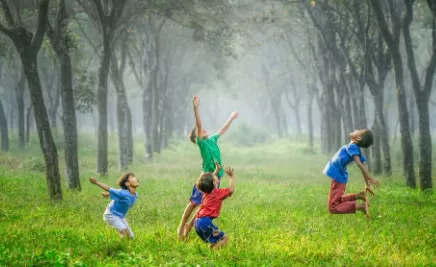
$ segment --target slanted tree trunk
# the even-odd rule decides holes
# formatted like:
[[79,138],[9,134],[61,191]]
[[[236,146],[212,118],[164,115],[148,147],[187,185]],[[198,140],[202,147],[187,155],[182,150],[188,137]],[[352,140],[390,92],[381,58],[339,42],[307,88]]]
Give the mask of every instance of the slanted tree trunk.
[[[62,200],[62,194],[58,164],[58,159],[57,150],[52,135],[45,105],[38,71],[37,60],[37,54],[40,49],[44,36],[47,20],[47,13],[49,4],[49,0],[40,0],[38,3],[38,21],[35,33],[29,31],[21,25],[16,23],[12,15],[10,6],[5,2],[3,6],[7,6],[3,10],[8,23],[12,29],[8,29],[0,23],[0,30],[11,39],[20,57],[25,74],[27,78],[28,85],[34,109],[35,117],[40,144],[41,149],[43,153],[46,167],[46,174],[49,193],[52,200]],[[19,16],[17,21],[22,21]]]
[[4,151],[8,151],[9,149],[9,144],[8,129],[8,125],[3,105],[1,99],[0,100],[0,124],[1,142],[1,149]]

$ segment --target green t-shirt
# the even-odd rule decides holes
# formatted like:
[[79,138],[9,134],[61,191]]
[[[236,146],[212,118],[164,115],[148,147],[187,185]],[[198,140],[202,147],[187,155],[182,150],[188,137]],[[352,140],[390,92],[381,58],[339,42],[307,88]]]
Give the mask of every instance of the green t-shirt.
[[[202,171],[205,172],[214,172],[215,170],[215,166],[214,161],[217,161],[221,166],[222,164],[220,154],[220,150],[217,143],[219,136],[218,132],[215,134],[206,139],[202,138],[198,138],[196,139],[196,143],[199,148],[202,159],[203,160],[202,165]],[[218,174],[219,177],[222,177],[224,171],[225,170],[221,169]]]

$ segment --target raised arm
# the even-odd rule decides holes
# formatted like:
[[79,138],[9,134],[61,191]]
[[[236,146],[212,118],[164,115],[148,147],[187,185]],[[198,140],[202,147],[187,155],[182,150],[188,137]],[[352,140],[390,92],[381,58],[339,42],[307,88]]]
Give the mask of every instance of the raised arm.
[[227,132],[227,131],[231,124],[233,120],[237,118],[239,113],[237,112],[232,112],[232,113],[229,118],[226,122],[218,132],[218,133],[220,136]]
[[230,182],[228,189],[229,188],[230,195],[231,194],[233,194],[235,190],[234,179],[234,170],[232,168],[228,167],[225,171],[228,176],[229,176]]
[[194,114],[196,123],[197,137],[198,138],[202,138],[202,132],[203,134],[201,122],[198,110],[200,100],[198,96],[194,96],[193,100]]
[[213,176],[217,176],[217,175],[222,167],[217,161],[214,161],[215,167],[215,169],[213,173]]
[[96,178],[90,177],[89,180],[91,183],[96,185],[103,189],[103,190],[108,191],[109,191],[109,189],[110,187],[102,183],[98,182]]

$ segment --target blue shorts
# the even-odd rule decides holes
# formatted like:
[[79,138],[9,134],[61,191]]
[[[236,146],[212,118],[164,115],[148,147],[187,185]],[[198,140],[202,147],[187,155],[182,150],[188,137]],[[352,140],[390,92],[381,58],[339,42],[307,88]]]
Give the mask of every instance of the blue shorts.
[[[195,183],[192,189],[192,192],[190,197],[189,200],[193,205],[197,206],[201,204],[202,198],[202,192],[197,189]],[[221,177],[221,176],[217,175],[217,176],[220,181]],[[218,187],[219,189],[220,184],[219,182]]]
[[194,225],[196,233],[203,241],[207,243],[214,244],[218,242],[224,235],[224,232],[220,231],[218,227],[214,225],[212,221],[213,219],[209,217],[204,217],[200,218],[195,219],[195,225]]

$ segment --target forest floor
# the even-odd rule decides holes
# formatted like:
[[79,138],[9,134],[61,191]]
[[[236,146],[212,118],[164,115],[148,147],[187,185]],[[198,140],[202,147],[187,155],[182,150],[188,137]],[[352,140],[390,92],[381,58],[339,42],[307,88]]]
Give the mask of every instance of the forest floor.
[[[64,189],[63,202],[51,202],[48,196],[42,157],[36,141],[25,151],[0,152],[0,266],[425,266],[436,264],[436,195],[405,188],[405,180],[399,173],[401,166],[394,160],[394,177],[377,177],[382,185],[371,198],[370,217],[367,221],[362,213],[346,215],[331,215],[326,211],[330,180],[321,173],[329,156],[307,153],[306,144],[285,140],[275,141],[252,147],[238,147],[223,138],[221,148],[224,166],[235,167],[236,194],[224,201],[220,217],[214,221],[229,237],[229,244],[218,252],[212,252],[192,231],[185,242],[177,241],[176,230],[194,183],[200,172],[200,158],[197,148],[188,142],[172,144],[150,163],[143,160],[143,153],[136,153],[135,162],[129,170],[135,173],[142,185],[138,188],[139,199],[126,216],[135,235],[135,240],[120,240],[117,233],[103,222],[102,216],[108,201],[100,196],[101,190],[88,182],[88,176],[95,176],[95,140],[81,138],[79,155],[82,192],[70,192]],[[112,138],[109,159],[109,177],[100,180],[115,188],[117,179],[121,172],[117,169],[116,140]],[[346,192],[358,192],[364,188],[363,179],[356,166],[350,166],[350,178]],[[63,150],[59,148],[59,159],[63,181]],[[139,139],[135,144],[135,151],[144,151]],[[229,182],[225,175],[221,184],[223,189]]]

